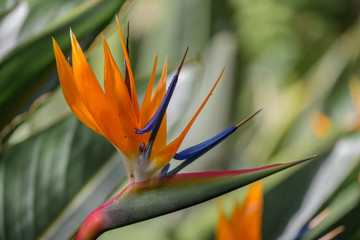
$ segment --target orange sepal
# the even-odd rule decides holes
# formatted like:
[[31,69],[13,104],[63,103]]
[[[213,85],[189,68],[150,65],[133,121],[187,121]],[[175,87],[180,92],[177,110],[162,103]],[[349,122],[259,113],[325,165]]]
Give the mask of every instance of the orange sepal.
[[[154,106],[152,110],[153,110],[153,114],[150,115],[153,115],[156,111],[159,106],[160,106],[164,96],[165,96],[166,92],[166,84],[167,74],[168,64],[168,60],[166,57],[164,64],[162,72],[162,74],[158,83],[155,90],[151,100],[151,105]],[[149,119],[150,121],[150,118]]]
[[106,40],[102,38],[103,42],[105,63],[104,61],[104,86],[106,95],[117,113],[124,120],[122,124],[127,126],[130,128],[135,129],[135,127],[139,128],[138,123],[130,98],[129,93],[126,86],[123,78],[113,58]]
[[95,76],[91,68],[87,62],[81,49],[79,44],[76,39],[74,34],[71,31],[73,69],[76,83],[80,95],[84,101],[86,107],[104,134],[105,137],[129,157],[135,156],[137,149],[137,145],[134,138],[135,130],[133,132],[122,124],[123,119],[119,117],[109,102]]
[[153,160],[156,162],[156,166],[160,168],[166,165],[171,159],[175,154],[192,125],[203,108],[209,99],[216,87],[224,72],[225,68],[224,68],[221,73],[211,90],[195,114],[186,127],[180,135],[180,136],[173,141],[164,148],[158,152],[155,152],[151,160]]
[[53,38],[53,45],[58,73],[62,91],[65,99],[70,108],[77,117],[81,121],[90,128],[98,134],[103,135],[103,133],[85,106],[83,101],[79,94],[76,84],[75,85],[74,75],[71,67],[67,61],[56,41]]
[[237,240],[240,239],[236,237],[236,234],[234,230],[232,225],[226,217],[223,208],[222,204],[219,208],[219,216],[218,225],[216,231],[216,240]]
[[156,68],[158,57],[159,56],[156,56],[154,61],[152,73],[150,78],[144,98],[141,106],[140,117],[140,122],[142,127],[146,125],[147,123],[151,118],[150,113],[153,108],[152,104],[151,103],[152,95],[154,84],[155,77],[156,73]]
[[[150,119],[155,113],[160,106],[163,99],[166,93],[166,89],[167,69],[167,59],[166,57],[164,64],[162,74],[160,79],[155,90],[154,95],[152,99],[151,104],[153,107],[152,112],[149,118],[150,121]],[[166,146],[167,138],[167,115],[165,114],[156,137],[154,143],[153,151],[155,152],[165,147]]]
[[261,183],[258,181],[250,185],[250,189],[244,203],[241,207],[237,204],[233,213],[231,221],[233,229],[236,231],[236,235],[242,239],[247,240],[262,240],[262,230],[261,232],[262,224],[263,202],[263,192]]
[[144,126],[148,123],[160,106],[164,96],[165,96],[166,90],[167,67],[167,59],[165,59],[162,74],[159,80],[153,95],[152,95],[150,100],[148,99],[142,104],[145,104],[142,109],[143,112],[142,115],[143,116],[141,122],[142,126]]
[[131,99],[133,107],[137,117],[139,118],[139,113],[140,113],[138,101],[135,86],[134,79],[132,71],[128,54],[126,47],[121,30],[121,28],[117,17],[116,16],[116,20],[118,28],[122,46],[125,58],[125,60],[129,75],[130,79],[131,93]]

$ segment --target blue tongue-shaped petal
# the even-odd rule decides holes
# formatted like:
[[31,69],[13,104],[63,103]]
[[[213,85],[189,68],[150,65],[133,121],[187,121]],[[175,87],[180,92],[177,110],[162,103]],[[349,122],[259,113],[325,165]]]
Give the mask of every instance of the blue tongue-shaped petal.
[[214,147],[221,142],[230,135],[238,128],[234,126],[226,129],[215,136],[201,143],[189,148],[184,150],[179,153],[176,153],[173,158],[177,160],[181,160],[188,159],[198,154],[204,153],[208,151]]
[[164,167],[162,169],[160,175],[160,177],[162,177],[166,176],[170,167],[170,163],[169,163]]
[[160,106],[159,107],[156,112],[150,120],[142,129],[137,129],[136,127],[136,133],[139,134],[143,134],[153,130],[155,128],[156,122],[160,119],[161,119],[160,124],[165,114],[167,107],[171,98],[177,83],[178,79],[178,75],[175,75],[172,80],[162,101]]
[[160,126],[171,98],[175,88],[178,81],[178,77],[180,72],[188,50],[188,48],[187,48],[184,55],[182,60],[178,68],[176,73],[173,78],[159,107],[156,112],[150,120],[142,129],[137,129],[136,127],[136,133],[139,134],[143,134],[153,130],[156,129],[155,137]]
[[152,118],[146,125],[144,128],[140,129],[141,130],[136,129],[136,133],[140,134],[145,133],[151,131],[151,133],[144,154],[143,158],[149,161],[153,145],[158,132],[167,109],[168,105],[173,93],[178,80],[178,78],[188,50],[188,48],[187,48],[178,68],[177,71],[174,76],[161,103],[161,104],[156,112]]
[[201,143],[175,154],[174,159],[181,160],[185,160],[179,165],[168,173],[167,176],[171,176],[175,174],[191,163],[210,150],[229,136],[234,132],[241,126],[244,124],[260,112],[263,109],[260,109],[241,122],[236,125],[237,126],[230,127],[213,137]]

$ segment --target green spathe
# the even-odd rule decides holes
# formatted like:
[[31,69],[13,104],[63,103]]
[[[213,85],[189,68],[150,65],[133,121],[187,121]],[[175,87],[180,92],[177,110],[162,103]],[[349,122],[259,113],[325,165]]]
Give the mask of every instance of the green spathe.
[[152,218],[179,210],[198,204],[216,197],[288,168],[303,163],[316,157],[312,156],[298,161],[282,164],[277,164],[259,168],[242,170],[192,173],[182,174],[178,174],[170,178],[154,178],[146,181],[135,183],[130,185],[114,198],[101,206],[88,216],[83,225],[80,229],[75,239],[93,239],[99,236],[105,231],[121,227]]

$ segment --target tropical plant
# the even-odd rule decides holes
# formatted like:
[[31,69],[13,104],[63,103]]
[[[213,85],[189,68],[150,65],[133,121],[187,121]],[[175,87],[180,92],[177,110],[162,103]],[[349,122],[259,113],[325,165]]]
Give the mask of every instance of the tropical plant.
[[[72,237],[89,214],[112,198],[116,200],[115,209],[122,211],[131,206],[139,212],[130,214],[132,220],[122,222],[116,219],[112,228],[143,220],[148,220],[104,233],[98,238],[105,239],[131,238],[137,239],[214,239],[218,214],[215,200],[211,200],[191,208],[154,218],[159,215],[178,210],[227,192],[271,173],[294,164],[277,166],[243,175],[226,175],[216,176],[204,174],[202,180],[195,181],[190,173],[255,168],[300,159],[319,153],[318,158],[262,180],[264,196],[262,231],[262,239],[317,239],[323,236],[338,239],[358,239],[360,232],[357,220],[360,214],[359,107],[360,92],[359,67],[359,33],[358,11],[354,1],[255,1],[246,0],[210,1],[200,0],[170,1],[163,0],[113,1],[43,1],[7,1],[0,2],[0,102],[1,106],[0,199],[0,239],[62,239]],[[169,140],[179,135],[209,92],[223,67],[227,66],[218,86],[181,144],[179,152],[207,139],[212,140],[187,152],[202,154],[212,144],[223,140],[222,135],[213,136],[262,108],[262,112],[221,144],[182,170],[186,176],[176,174],[163,185],[161,179],[142,182],[147,186],[127,187],[127,173],[115,148],[104,138],[82,124],[71,112],[60,89],[51,36],[55,39],[64,53],[64,61],[76,64],[70,54],[71,42],[69,36],[70,28],[74,32],[95,75],[101,84],[104,74],[103,37],[119,70],[124,73],[124,57],[115,17],[117,14],[122,30],[130,22],[129,56],[140,107],[146,96],[148,79],[153,74],[155,81],[161,79],[162,71],[153,71],[153,58],[164,59],[168,55],[167,70],[172,77],[186,47],[190,47],[166,114]],[[222,196],[225,214],[232,207],[234,198],[242,200],[244,191],[240,189]],[[152,212],[150,207],[140,208],[145,203],[163,211]],[[151,108],[154,113],[161,104],[157,103]],[[167,165],[165,160],[159,169]],[[180,185],[176,181],[188,182]]]

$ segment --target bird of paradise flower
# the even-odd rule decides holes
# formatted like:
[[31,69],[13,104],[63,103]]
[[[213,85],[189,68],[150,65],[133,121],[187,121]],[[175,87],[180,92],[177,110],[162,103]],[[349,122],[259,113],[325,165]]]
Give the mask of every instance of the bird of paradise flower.
[[[259,110],[236,125],[228,128],[210,139],[177,153],[178,149],[195,120],[209,99],[220,80],[224,70],[220,74],[216,82],[199,108],[180,135],[173,141],[167,144],[166,122],[166,110],[176,86],[188,49],[186,49],[184,56],[167,90],[166,91],[167,61],[165,61],[161,77],[153,93],[157,61],[155,56],[153,69],[141,107],[138,103],[134,80],[128,53],[128,48],[125,43],[118,20],[117,21],[120,37],[125,59],[125,77],[121,74],[112,56],[104,37],[103,42],[105,56],[104,87],[103,91],[86,59],[74,34],[70,31],[72,51],[72,66],[68,63],[56,41],[53,39],[54,52],[60,81],[64,96],[73,113],[87,126],[110,141],[118,151],[126,168],[129,185],[117,196],[101,206],[89,215],[76,235],[75,239],[94,239],[107,230],[123,226],[158,216],[188,207],[210,199],[292,166],[314,158],[312,157],[286,164],[277,164],[255,169],[215,172],[207,172],[187,174],[177,174],[182,169],[207,152],[233,133],[241,126],[261,111]],[[183,161],[178,166],[170,170],[170,162],[172,158]]]
[[[216,240],[236,240],[240,239],[245,240],[262,240],[262,222],[264,203],[264,196],[262,184],[259,180],[252,184],[251,184],[243,204],[240,206],[236,201],[234,209],[230,218],[226,218],[225,212],[220,202],[219,207],[219,214],[218,223],[216,231]],[[317,215],[303,227],[294,239],[294,240],[298,240],[310,230],[316,228],[329,214],[330,210],[327,208]],[[324,240],[329,240],[340,234],[344,230],[345,226],[340,226],[327,233],[319,239]]]
[[[113,58],[106,42],[103,37],[104,51],[105,55],[104,92],[99,84],[80,47],[73,33],[71,33],[73,67],[67,62],[58,44],[53,40],[55,54],[59,76],[65,98],[72,111],[86,125],[99,134],[104,136],[113,144],[120,154],[126,168],[129,183],[137,182],[148,179],[158,171],[166,166],[172,158],[184,160],[209,150],[232,133],[240,126],[259,112],[254,113],[249,118],[235,126],[228,129],[208,141],[180,153],[176,153],[189,130],[215,89],[225,69],[221,73],[208,95],[193,117],[180,135],[172,143],[167,144],[166,119],[166,110],[178,80],[188,49],[186,49],[184,56],[166,92],[167,61],[165,61],[162,74],[154,93],[152,94],[155,77],[157,60],[156,56],[151,76],[141,107],[139,107],[132,71],[126,46],[118,23],[121,42],[124,50],[125,60],[125,81],[122,76]],[[172,175],[181,170],[182,166],[171,172]]]
[[259,181],[252,184],[251,185],[244,202],[242,206],[241,206],[236,202],[231,218],[226,217],[222,206],[220,206],[219,211],[219,216],[218,225],[216,233],[216,240],[235,240],[239,239],[248,240],[262,240],[262,234],[261,227],[262,223],[263,205],[263,192],[262,185]]

